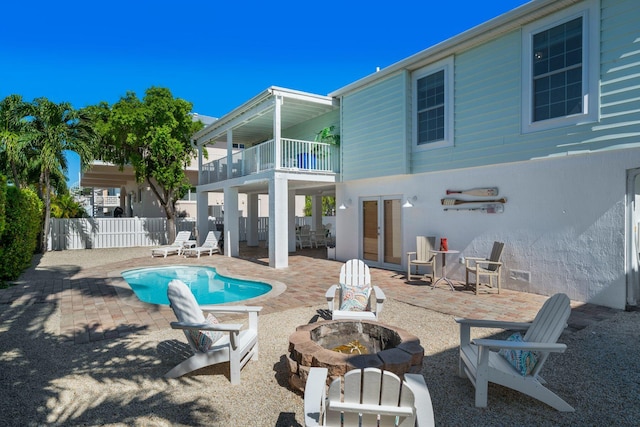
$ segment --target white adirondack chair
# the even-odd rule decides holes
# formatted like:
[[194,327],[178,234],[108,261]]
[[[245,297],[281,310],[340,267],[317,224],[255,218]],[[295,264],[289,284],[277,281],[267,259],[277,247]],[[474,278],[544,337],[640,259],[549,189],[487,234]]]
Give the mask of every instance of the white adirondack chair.
[[[201,368],[215,364],[226,362],[230,362],[230,380],[233,385],[240,384],[240,369],[251,359],[258,360],[258,314],[262,307],[240,306],[199,306],[194,296],[186,284],[179,280],[172,280],[168,286],[168,295],[171,307],[179,321],[170,324],[173,329],[183,329],[194,354],[165,374],[165,378],[176,378]],[[242,323],[234,324],[208,323],[204,316],[202,311],[210,313],[248,313],[249,319],[248,329],[243,329]],[[190,331],[194,331],[196,335],[201,331],[209,331],[222,332],[222,336],[218,339],[207,349],[203,350]]]
[[201,246],[192,248],[184,249],[183,253],[185,257],[195,255],[199,258],[203,252],[208,253],[210,257],[214,253],[219,253],[220,249],[218,244],[220,237],[221,233],[218,231],[209,231],[207,235],[205,240]]
[[151,256],[153,257],[157,255],[166,257],[170,254],[174,254],[180,255],[184,248],[184,244],[188,241],[191,235],[191,231],[180,231],[172,244],[151,249]]
[[404,374],[404,382],[393,373],[375,368],[355,369],[346,373],[344,377],[344,393],[341,389],[342,383],[340,376],[331,383],[327,392],[326,384],[328,372],[327,368],[311,367],[306,384],[304,395],[304,413],[306,426],[382,426],[423,427],[435,425],[432,404],[429,392],[423,377],[417,374]]
[[[339,284],[333,285],[327,291],[325,296],[327,300],[329,310],[332,314],[332,320],[378,320],[386,298],[384,292],[377,286],[372,286],[369,267],[361,260],[353,259],[342,265],[340,273]],[[359,290],[367,290],[369,294],[369,298],[363,311],[349,310],[340,309],[344,301],[344,290],[349,288]],[[375,311],[371,306],[371,299],[375,297],[376,301]]]
[[[567,321],[571,311],[569,298],[564,294],[556,294],[547,300],[531,323],[515,322],[504,322],[488,320],[456,319],[460,326],[460,344],[459,377],[467,376],[475,387],[475,407],[486,407],[488,398],[488,383],[492,382],[521,392],[545,403],[560,411],[573,412],[574,408],[544,386],[545,382],[540,376],[540,372],[546,360],[551,352],[564,352],[567,346],[556,342],[567,325]],[[523,376],[507,359],[495,351],[501,349],[509,349],[536,352],[538,361],[531,372]],[[526,331],[522,342],[490,339],[470,339],[470,327],[497,328]]]

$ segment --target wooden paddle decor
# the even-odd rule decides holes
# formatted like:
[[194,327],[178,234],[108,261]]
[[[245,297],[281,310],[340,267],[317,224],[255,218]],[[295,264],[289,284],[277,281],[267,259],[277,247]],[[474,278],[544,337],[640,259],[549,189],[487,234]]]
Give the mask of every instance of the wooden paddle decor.
[[489,188],[480,188],[465,190],[459,190],[461,191],[453,190],[446,190],[446,195],[455,194],[461,194],[482,197],[494,197],[498,195],[498,187],[491,187]]
[[475,207],[448,207],[444,208],[444,211],[478,211],[491,214],[500,213],[504,212],[504,204],[488,204],[484,205]]
[[450,199],[444,198],[446,199],[441,199],[441,204],[445,206],[449,206],[456,205],[472,203],[506,203],[508,199],[504,198],[493,200],[468,200]]

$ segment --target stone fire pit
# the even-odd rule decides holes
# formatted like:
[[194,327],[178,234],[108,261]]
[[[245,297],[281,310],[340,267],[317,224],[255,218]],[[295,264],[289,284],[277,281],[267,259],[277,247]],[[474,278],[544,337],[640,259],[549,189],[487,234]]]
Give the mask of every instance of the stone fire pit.
[[343,376],[348,370],[375,367],[393,372],[402,378],[405,373],[421,373],[424,351],[418,338],[402,329],[372,321],[330,320],[299,326],[289,339],[289,383],[292,388],[303,393],[310,367],[327,367],[329,372],[328,383],[339,376]]

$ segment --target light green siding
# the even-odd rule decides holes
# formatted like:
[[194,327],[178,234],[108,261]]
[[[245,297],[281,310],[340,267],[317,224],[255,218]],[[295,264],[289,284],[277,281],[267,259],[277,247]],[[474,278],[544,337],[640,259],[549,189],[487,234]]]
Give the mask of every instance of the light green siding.
[[[343,176],[345,180],[408,173],[419,173],[520,161],[575,152],[585,152],[629,147],[640,143],[640,1],[620,0],[602,0],[600,15],[600,58],[598,106],[599,120],[541,131],[523,133],[521,129],[522,100],[527,85],[522,80],[522,33],[519,29],[506,33],[491,41],[454,55],[454,146],[428,150],[414,150],[412,145],[410,72],[395,74],[384,80],[343,98]],[[409,153],[407,167],[402,159],[405,152]],[[406,144],[404,151],[399,144]]]
[[377,84],[344,97],[341,101],[342,121],[342,162],[349,167],[343,169],[343,180],[349,180],[407,173],[407,110],[409,79],[408,73],[399,73]]

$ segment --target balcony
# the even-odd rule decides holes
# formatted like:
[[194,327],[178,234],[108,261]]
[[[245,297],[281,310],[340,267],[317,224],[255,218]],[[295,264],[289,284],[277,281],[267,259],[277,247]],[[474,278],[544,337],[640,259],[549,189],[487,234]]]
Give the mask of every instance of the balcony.
[[332,144],[308,141],[281,138],[279,146],[274,140],[270,140],[220,159],[204,164],[200,172],[199,183],[201,185],[219,182],[229,179],[242,177],[263,172],[276,170],[283,171],[294,171],[323,174],[339,173],[339,147]]

